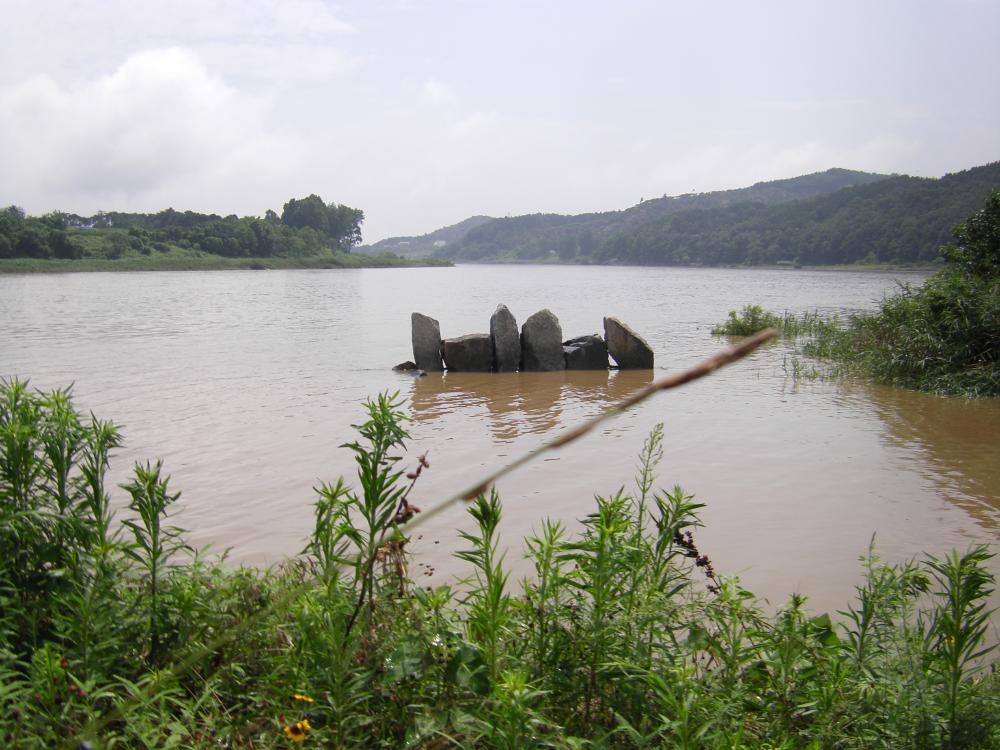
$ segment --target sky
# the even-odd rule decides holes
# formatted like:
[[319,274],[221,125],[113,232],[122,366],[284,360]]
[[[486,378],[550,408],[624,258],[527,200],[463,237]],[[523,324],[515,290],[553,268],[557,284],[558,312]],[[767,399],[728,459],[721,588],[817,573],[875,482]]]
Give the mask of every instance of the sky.
[[0,205],[19,205],[30,213],[183,210],[256,216],[310,193],[365,211],[364,241],[424,233],[477,214],[576,213],[625,208],[646,198],[731,188],[838,167],[935,177],[1000,159],[1000,0],[732,1],[380,0],[334,3],[314,0],[0,0]]

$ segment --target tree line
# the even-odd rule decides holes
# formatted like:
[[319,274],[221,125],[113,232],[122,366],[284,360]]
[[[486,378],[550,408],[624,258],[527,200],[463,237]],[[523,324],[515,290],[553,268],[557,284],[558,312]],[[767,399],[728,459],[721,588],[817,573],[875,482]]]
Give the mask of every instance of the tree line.
[[154,252],[198,252],[227,257],[301,257],[333,252],[348,252],[361,241],[361,225],[364,219],[363,210],[325,201],[313,193],[307,197],[286,201],[280,216],[269,208],[263,217],[206,214],[169,208],[157,213],[98,212],[90,217],[56,211],[39,217],[29,216],[17,205],[0,209],[0,258],[75,259],[87,257],[115,259],[130,255],[149,255]]

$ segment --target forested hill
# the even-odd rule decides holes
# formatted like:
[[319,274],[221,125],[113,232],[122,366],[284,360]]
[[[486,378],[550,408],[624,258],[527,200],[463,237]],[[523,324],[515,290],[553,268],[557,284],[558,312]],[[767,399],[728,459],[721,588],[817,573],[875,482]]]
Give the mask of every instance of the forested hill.
[[357,248],[357,252],[368,253],[379,253],[390,252],[405,258],[426,257],[447,246],[459,242],[471,230],[485,223],[492,221],[493,217],[476,215],[456,224],[441,228],[425,235],[415,236],[405,236],[388,238],[375,243]]
[[751,203],[774,205],[829,193],[850,186],[867,184],[888,178],[883,175],[839,169],[787,179],[759,183],[745,188],[646,200],[626,210],[576,215],[536,214],[492,220],[470,229],[458,243],[450,243],[437,251],[439,256],[462,261],[525,260],[545,260],[557,256],[566,261],[595,259],[611,237],[681,213]]
[[938,257],[938,248],[952,239],[952,227],[977,210],[991,191],[1000,186],[1000,161],[936,179],[900,176],[802,201],[773,206],[746,204],[717,209],[685,212],[629,230],[616,231],[593,255],[594,262],[614,262],[645,265],[676,264],[770,264],[788,262],[797,264],[898,263],[930,262]]
[[535,215],[495,220],[471,230],[457,246],[444,247],[439,254],[461,262],[546,261],[655,265],[776,264],[910,263],[934,261],[939,246],[951,240],[951,228],[977,209],[991,190],[1000,187],[1000,161],[938,178],[890,177],[838,170],[772,183],[761,183],[748,189],[647,201],[620,213],[573,216]]

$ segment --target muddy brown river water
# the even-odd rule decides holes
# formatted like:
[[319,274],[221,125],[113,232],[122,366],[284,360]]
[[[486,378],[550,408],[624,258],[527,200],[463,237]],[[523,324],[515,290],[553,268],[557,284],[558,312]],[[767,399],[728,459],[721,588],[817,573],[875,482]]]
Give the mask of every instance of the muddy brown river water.
[[[399,391],[412,418],[409,458],[428,450],[432,466],[413,491],[416,504],[429,506],[667,371],[689,366],[726,343],[709,335],[730,309],[752,302],[777,310],[841,313],[871,308],[899,282],[921,283],[922,274],[836,271],[561,267],[469,266],[447,269],[83,274],[0,276],[0,377],[23,376],[42,389],[73,384],[77,405],[122,425],[127,442],[112,466],[120,482],[134,460],[160,457],[182,497],[174,521],[189,530],[192,542],[230,549],[233,561],[264,564],[301,551],[310,527],[314,484],[354,472],[351,456],[337,446],[352,438],[351,423],[361,420],[361,400],[384,390]],[[549,516],[572,525],[592,508],[593,497],[631,484],[641,443],[656,422],[666,425],[660,486],[679,484],[705,504],[698,541],[720,572],[739,574],[747,586],[776,603],[793,591],[805,592],[816,610],[843,608],[859,576],[859,561],[874,533],[879,555],[892,560],[1000,539],[1000,400],[972,402],[924,395],[858,382],[795,378],[791,345],[777,342],[711,378],[653,398],[562,452],[554,453],[502,480],[508,560],[517,575],[526,571],[519,540]],[[445,337],[488,330],[489,314],[503,301],[520,321],[545,306],[560,318],[566,338],[599,331],[603,315],[617,315],[645,336],[656,353],[657,371],[482,375],[438,374],[418,379],[390,372],[390,366],[409,357],[409,313],[416,309],[439,319]],[[437,580],[462,570],[450,555],[459,545],[455,529],[469,525],[458,506],[424,524],[413,547],[418,559],[437,568]]]

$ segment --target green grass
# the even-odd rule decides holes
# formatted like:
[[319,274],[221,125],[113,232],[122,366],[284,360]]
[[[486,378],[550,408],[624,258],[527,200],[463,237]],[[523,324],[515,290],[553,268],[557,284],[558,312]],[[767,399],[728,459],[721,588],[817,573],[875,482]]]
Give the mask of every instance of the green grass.
[[842,325],[830,323],[817,328],[813,339],[805,343],[804,352],[810,356],[835,363],[842,371],[869,377],[883,383],[937,393],[976,398],[1000,397],[1000,277],[991,280],[969,277],[950,271],[937,275],[921,288],[904,287],[897,295],[884,299],[877,313],[853,316]]
[[739,336],[749,336],[769,328],[774,328],[787,338],[812,334],[822,322],[817,312],[808,312],[798,316],[793,315],[787,311],[781,315],[766,310],[758,305],[745,305],[740,311],[730,311],[727,320],[712,329],[712,335]]
[[929,392],[973,398],[1000,397],[1000,189],[991,195],[983,209],[954,229],[958,244],[941,248],[945,267],[920,287],[903,285],[896,294],[885,298],[875,313],[854,315],[844,322],[807,315],[797,318],[773,314],[756,305],[747,305],[741,312],[731,311],[728,320],[713,330],[715,334],[748,335],[767,327],[775,327],[788,337],[807,337],[801,351],[809,356],[831,364],[830,374],[855,374],[884,383]]
[[341,480],[317,486],[312,533],[303,554],[272,570],[237,568],[187,546],[168,518],[177,497],[161,464],[138,464],[125,488],[131,500],[121,524],[112,518],[105,476],[111,454],[122,442],[114,425],[76,412],[67,392],[37,393],[17,381],[0,386],[0,745],[15,748],[240,748],[286,748],[301,738],[305,747],[464,748],[1000,748],[1000,679],[992,668],[987,602],[994,585],[986,547],[891,566],[868,554],[855,600],[833,617],[810,613],[798,594],[772,615],[736,579],[716,569],[697,539],[699,502],[681,489],[655,490],[655,468],[662,455],[662,425],[650,435],[639,458],[635,489],[597,497],[577,533],[544,518],[522,547],[535,572],[522,583],[512,582],[498,538],[504,507],[495,492],[469,505],[473,530],[461,534],[465,580],[427,588],[412,578],[408,543],[421,518],[409,495],[430,466],[423,457],[408,472],[399,459],[408,439],[399,402],[386,394],[366,403],[356,440],[345,446],[358,459],[357,483]]

